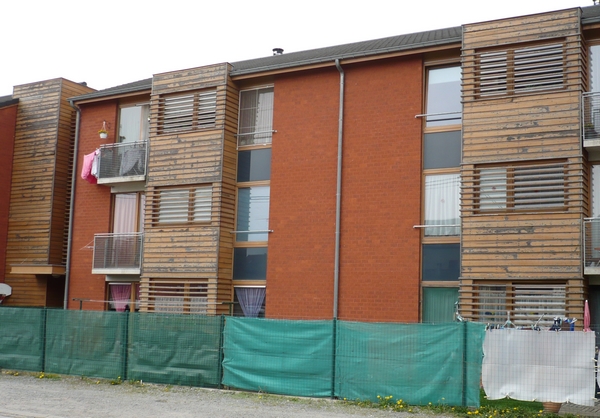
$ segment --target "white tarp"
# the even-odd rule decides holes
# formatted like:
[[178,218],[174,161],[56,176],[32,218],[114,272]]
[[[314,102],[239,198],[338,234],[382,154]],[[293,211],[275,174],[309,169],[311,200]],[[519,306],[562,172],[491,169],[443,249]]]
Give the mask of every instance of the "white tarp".
[[594,406],[595,378],[595,332],[567,331],[540,331],[509,329],[496,329],[486,331],[483,349],[484,355],[482,373],[482,383],[488,399],[499,399],[507,397],[518,400],[545,402],[572,403],[587,406]]

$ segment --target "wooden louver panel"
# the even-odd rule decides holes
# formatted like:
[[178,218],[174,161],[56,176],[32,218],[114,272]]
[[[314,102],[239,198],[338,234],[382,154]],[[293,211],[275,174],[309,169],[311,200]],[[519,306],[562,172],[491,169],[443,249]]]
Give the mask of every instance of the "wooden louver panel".
[[211,128],[215,126],[216,118],[216,107],[217,93],[216,89],[210,89],[197,92],[180,95],[161,96],[159,100],[159,133],[163,134],[207,128]]
[[538,164],[528,164],[482,167],[476,170],[474,190],[479,211],[508,210],[506,209],[560,208],[565,206],[565,163],[560,163]]
[[540,90],[559,89],[564,86],[565,68],[564,43],[552,43],[548,44],[500,50],[487,51],[475,53],[479,71],[476,75],[475,83],[479,86],[478,92],[480,97],[503,94],[513,94]]
[[566,310],[566,286],[562,284],[502,284],[474,284],[471,289],[477,296],[476,301],[471,302],[469,312],[465,312],[469,317],[481,322],[499,325],[503,325],[509,318],[514,325],[530,325],[535,323],[546,327],[552,325],[554,317],[564,317]]

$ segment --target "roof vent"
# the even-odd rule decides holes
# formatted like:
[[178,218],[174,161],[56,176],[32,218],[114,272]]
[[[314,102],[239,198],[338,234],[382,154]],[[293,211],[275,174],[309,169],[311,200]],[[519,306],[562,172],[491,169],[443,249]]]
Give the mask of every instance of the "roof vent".
[[281,48],[273,48],[273,55],[282,55],[284,50]]

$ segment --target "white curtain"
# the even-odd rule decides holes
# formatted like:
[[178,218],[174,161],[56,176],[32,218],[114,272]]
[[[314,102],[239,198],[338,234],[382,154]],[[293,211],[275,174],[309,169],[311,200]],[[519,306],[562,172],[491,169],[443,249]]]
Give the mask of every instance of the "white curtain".
[[450,236],[459,234],[459,227],[444,226],[442,225],[460,225],[460,219],[459,195],[460,191],[460,173],[454,174],[428,175],[425,180],[425,225],[441,225],[443,226],[430,227],[425,228],[425,236]]
[[266,290],[265,288],[252,288],[236,287],[235,289],[236,293],[240,306],[246,317],[257,317],[262,307],[265,298]]
[[136,232],[137,222],[137,193],[122,193],[115,195],[114,221],[113,228],[113,233],[129,233]]

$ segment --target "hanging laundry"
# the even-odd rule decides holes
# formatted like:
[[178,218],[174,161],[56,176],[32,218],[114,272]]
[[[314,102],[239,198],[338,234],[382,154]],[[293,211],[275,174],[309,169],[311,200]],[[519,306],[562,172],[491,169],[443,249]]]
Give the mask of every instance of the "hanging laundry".
[[94,159],[96,156],[97,150],[89,154],[84,155],[83,167],[82,168],[81,177],[85,180],[92,184],[97,184],[97,178],[92,175],[92,167]]
[[96,178],[100,177],[98,175],[99,164],[100,154],[99,150],[96,150],[94,154],[93,162],[92,164],[91,171],[91,175]]

